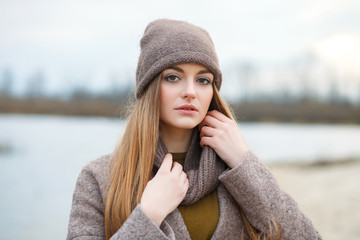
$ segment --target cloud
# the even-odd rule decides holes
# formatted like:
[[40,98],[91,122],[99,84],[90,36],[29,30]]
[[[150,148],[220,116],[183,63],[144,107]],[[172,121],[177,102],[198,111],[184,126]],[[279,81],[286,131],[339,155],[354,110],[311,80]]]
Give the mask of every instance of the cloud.
[[344,12],[350,12],[355,9],[360,10],[360,1],[356,0],[345,0],[347,1],[339,0],[314,0],[310,1],[308,5],[298,11],[294,16],[293,21],[299,24],[310,23],[322,20],[334,16],[332,15],[344,14]]
[[360,75],[360,32],[351,32],[349,33],[339,33],[317,42],[313,47],[315,52],[319,58],[326,62],[330,65],[334,67],[339,71],[352,75]]

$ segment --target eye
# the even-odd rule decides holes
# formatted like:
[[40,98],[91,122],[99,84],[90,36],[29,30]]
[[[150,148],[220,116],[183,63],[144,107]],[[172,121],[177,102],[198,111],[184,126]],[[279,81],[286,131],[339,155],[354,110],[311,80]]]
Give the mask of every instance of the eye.
[[165,81],[166,80],[170,82],[175,82],[179,80],[179,77],[175,75],[169,75],[165,77]]
[[207,85],[211,84],[211,81],[207,78],[201,78],[197,79],[198,82],[203,85]]

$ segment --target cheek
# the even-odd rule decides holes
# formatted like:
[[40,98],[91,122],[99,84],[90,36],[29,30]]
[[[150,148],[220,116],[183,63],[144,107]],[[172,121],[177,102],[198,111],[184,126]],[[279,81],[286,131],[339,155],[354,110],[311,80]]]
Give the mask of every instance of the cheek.
[[170,101],[173,97],[175,93],[175,89],[173,87],[169,86],[165,85],[167,84],[162,84],[160,87],[160,101],[165,103]]
[[167,115],[166,112],[167,112],[170,105],[167,103],[172,102],[172,96],[173,96],[169,90],[164,87],[160,87],[160,118],[162,118],[162,116],[166,116]]
[[168,91],[167,91],[166,87],[162,84],[161,83],[160,90],[160,101],[161,103],[166,102],[167,94]]
[[202,94],[201,102],[202,110],[202,114],[200,115],[204,115],[201,117],[205,117],[209,109],[210,104],[213,97],[213,91],[212,89],[207,91]]
[[204,105],[206,105],[208,109],[209,107],[209,106],[213,97],[213,89],[209,90],[204,96],[204,101],[203,99]]

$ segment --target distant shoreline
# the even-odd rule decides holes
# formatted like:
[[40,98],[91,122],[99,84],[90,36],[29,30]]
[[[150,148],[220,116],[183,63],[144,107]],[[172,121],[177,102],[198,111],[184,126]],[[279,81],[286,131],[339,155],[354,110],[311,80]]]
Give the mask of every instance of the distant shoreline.
[[[264,102],[248,102],[236,103],[230,104],[238,121],[245,122],[284,122],[307,123],[331,123],[354,124],[360,124],[360,106],[353,106],[349,104],[333,104],[311,101],[305,101],[297,103],[286,103]],[[100,116],[116,118],[125,118],[129,104],[128,100],[120,99],[105,99],[97,98],[77,99],[63,100],[57,99],[39,98],[21,99],[0,97],[0,113],[38,114],[46,114],[72,116]]]
[[272,168],[294,168],[301,169],[322,168],[330,168],[340,166],[346,166],[354,164],[360,164],[360,157],[356,157],[348,158],[344,157],[346,158],[326,159],[317,159],[310,161],[302,161],[300,160],[288,162],[278,162],[268,163],[269,167]]

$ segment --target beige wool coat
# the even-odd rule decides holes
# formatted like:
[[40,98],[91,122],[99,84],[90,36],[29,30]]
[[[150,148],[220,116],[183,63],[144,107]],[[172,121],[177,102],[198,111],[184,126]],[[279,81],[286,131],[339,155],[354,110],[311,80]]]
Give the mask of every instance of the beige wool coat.
[[[280,222],[283,229],[283,239],[322,239],[312,223],[300,210],[293,198],[281,190],[275,179],[266,166],[253,153],[249,151],[236,167],[224,171],[219,178],[220,182],[216,188],[219,202],[220,218],[212,239],[241,239],[241,234],[244,229],[243,221],[239,212],[239,206],[243,209],[250,223],[257,229],[263,232],[267,232],[269,216],[273,216]],[[105,239],[103,201],[103,196],[108,180],[108,172],[110,161],[110,155],[105,155],[87,164],[82,170],[78,178],[73,196],[67,239],[82,240],[94,239],[99,240]],[[191,239],[189,234],[179,211],[176,209],[167,216],[159,228],[156,224],[149,219],[138,205],[120,229],[112,236],[111,240],[134,239]]]

